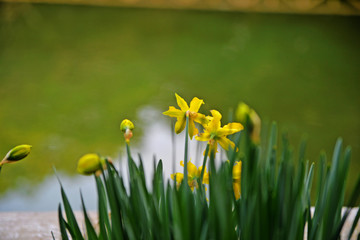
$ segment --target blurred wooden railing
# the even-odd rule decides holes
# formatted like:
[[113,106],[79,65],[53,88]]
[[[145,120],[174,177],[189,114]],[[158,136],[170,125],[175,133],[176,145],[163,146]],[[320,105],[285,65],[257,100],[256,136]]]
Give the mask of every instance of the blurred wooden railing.
[[153,8],[187,9],[220,10],[252,12],[265,12],[288,13],[313,14],[326,14],[349,15],[360,15],[360,0],[0,0],[0,2],[15,2],[38,3],[63,4],[99,5],[104,6],[146,7]]

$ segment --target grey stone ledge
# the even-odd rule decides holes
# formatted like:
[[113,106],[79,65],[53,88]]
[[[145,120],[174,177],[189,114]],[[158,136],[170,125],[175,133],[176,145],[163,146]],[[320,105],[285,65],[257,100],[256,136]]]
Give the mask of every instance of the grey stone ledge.
[[[58,224],[58,216],[57,212],[0,212],[0,240],[24,240],[22,239],[30,240],[48,240],[52,239],[51,231],[53,233],[56,239],[61,239]],[[350,230],[358,208],[353,208],[346,222],[341,235],[341,239],[348,239],[348,233]],[[83,216],[82,212],[78,211],[75,214],[81,228],[85,229]],[[89,216],[93,224],[96,226],[97,222],[97,212],[88,212]],[[355,240],[360,232],[360,223],[359,221],[351,239]],[[305,226],[305,233],[307,230]],[[343,212],[346,210],[344,207]],[[314,209],[312,208],[312,213]]]

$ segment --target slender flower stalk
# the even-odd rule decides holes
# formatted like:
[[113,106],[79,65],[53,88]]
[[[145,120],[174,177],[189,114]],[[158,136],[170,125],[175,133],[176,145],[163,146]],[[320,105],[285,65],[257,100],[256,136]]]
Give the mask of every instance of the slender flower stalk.
[[211,145],[207,144],[205,151],[203,162],[202,169],[200,177],[200,182],[199,180],[200,184],[203,180],[205,170],[206,166],[207,158],[209,152],[210,146]]

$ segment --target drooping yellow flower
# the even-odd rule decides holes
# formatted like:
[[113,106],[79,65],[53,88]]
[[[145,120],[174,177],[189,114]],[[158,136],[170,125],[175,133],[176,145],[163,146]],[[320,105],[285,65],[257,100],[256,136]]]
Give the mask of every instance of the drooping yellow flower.
[[241,194],[241,169],[242,163],[240,160],[239,162],[235,162],[232,173],[233,175],[233,189],[236,200],[238,200],[240,198]]
[[[93,153],[88,153],[90,154],[86,154],[81,157],[78,162],[77,170],[80,174],[87,175],[95,174],[98,175],[101,173],[101,168],[102,166],[104,170],[106,167],[105,162],[105,158],[101,157],[99,154]],[[112,161],[108,159],[109,163],[110,162]]]
[[0,163],[0,167],[5,164],[8,163],[12,163],[20,160],[28,156],[30,152],[32,147],[31,145],[23,144],[24,145],[19,145],[15,147],[8,152],[4,158]]
[[[198,185],[198,180],[201,176],[202,167],[201,165],[198,169],[190,160],[187,164],[188,176],[188,184],[192,191],[193,191],[196,186],[197,189]],[[175,174],[171,174],[171,178],[174,179],[176,178],[177,186],[180,186],[181,182],[183,181],[184,175],[183,173],[173,173]],[[206,167],[205,167],[202,184],[209,184],[209,174],[206,170]],[[183,168],[184,166],[184,162],[182,161],[181,160],[180,164]]]
[[229,151],[229,147],[234,148],[235,144],[230,140],[225,136],[227,136],[243,130],[243,125],[239,123],[230,123],[226,125],[223,127],[221,127],[221,121],[222,116],[219,112],[215,110],[211,110],[211,113],[213,117],[208,124],[204,125],[204,132],[200,134],[201,135],[195,137],[196,140],[201,141],[208,141],[210,145],[210,152],[212,152],[216,153],[217,151],[217,143],[219,143],[222,148]]
[[175,125],[175,132],[178,134],[184,130],[186,123],[186,116],[190,117],[189,118],[189,135],[191,139],[194,135],[198,134],[198,130],[195,126],[195,122],[202,124],[206,124],[209,122],[209,118],[207,118],[204,114],[198,113],[199,109],[204,102],[204,101],[196,97],[194,97],[190,103],[190,108],[188,105],[185,100],[175,93],[176,99],[177,99],[177,103],[180,108],[181,109],[176,109],[175,107],[171,106],[170,105],[169,110],[164,112],[163,114],[172,117],[176,117],[177,121]]

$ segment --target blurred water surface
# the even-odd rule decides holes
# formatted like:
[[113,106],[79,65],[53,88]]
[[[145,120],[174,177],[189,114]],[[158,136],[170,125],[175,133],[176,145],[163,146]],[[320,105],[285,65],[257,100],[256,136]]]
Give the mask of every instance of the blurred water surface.
[[[3,167],[0,179],[0,211],[13,210],[55,210],[59,199],[53,205],[39,204],[39,208],[21,207],[22,202],[36,197],[36,202],[46,201],[46,189],[59,192],[59,188],[53,174],[53,165],[73,188],[79,188],[85,180],[75,173],[77,159],[85,153],[94,152],[118,158],[124,147],[119,125],[123,118],[133,119],[136,126],[134,147],[148,155],[152,165],[152,154],[164,155],[163,160],[171,162],[170,146],[160,141],[170,142],[170,120],[160,114],[171,105],[176,105],[174,91],[189,101],[195,96],[206,100],[202,111],[206,113],[211,109],[219,109],[223,114],[225,123],[230,109],[234,109],[239,101],[245,101],[258,111],[264,122],[277,121],[282,131],[287,131],[291,142],[296,148],[303,134],[307,134],[308,144],[307,157],[316,163],[320,151],[324,149],[330,158],[337,137],[342,136],[346,145],[352,145],[353,153],[348,186],[352,186],[360,171],[360,67],[360,31],[360,17],[324,16],[197,11],[180,11],[56,5],[0,4],[0,154],[5,155],[8,150],[18,144],[27,143],[33,145],[32,153],[25,161]],[[177,160],[181,160],[183,152],[177,151]],[[152,147],[142,150],[151,143]]]

